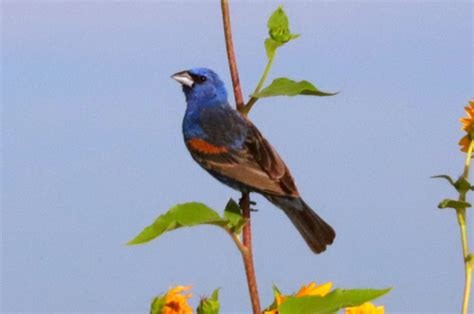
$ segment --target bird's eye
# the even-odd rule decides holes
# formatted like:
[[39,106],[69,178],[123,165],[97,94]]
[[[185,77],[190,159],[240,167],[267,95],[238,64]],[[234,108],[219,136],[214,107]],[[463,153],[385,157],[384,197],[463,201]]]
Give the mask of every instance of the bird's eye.
[[204,76],[200,76],[199,78],[200,82],[205,82],[207,78]]

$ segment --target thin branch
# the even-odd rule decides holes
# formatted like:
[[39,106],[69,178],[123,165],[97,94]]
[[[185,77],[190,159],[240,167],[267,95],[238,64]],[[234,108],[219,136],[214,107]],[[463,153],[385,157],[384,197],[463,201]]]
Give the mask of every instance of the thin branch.
[[247,254],[248,253],[248,249],[243,245],[239,238],[232,230],[228,229],[226,229],[227,232],[230,236],[234,242],[241,253],[243,255]]
[[250,198],[248,193],[243,193],[239,203],[243,213],[246,223],[243,228],[242,235],[243,240],[243,244],[247,249],[246,254],[242,255],[244,263],[248,284],[249,292],[251,296],[251,299],[253,311],[254,314],[261,314],[259,295],[257,286],[255,270],[253,260],[252,240],[250,210]]
[[228,0],[221,0],[221,5],[223,20],[224,27],[224,31],[226,46],[227,54],[233,87],[236,106],[239,111],[244,107],[244,103],[241,89],[236,60],[233,45],[232,34],[229,9]]
[[[261,309],[256,280],[255,269],[254,270],[251,236],[250,200],[248,193],[242,193],[242,196],[240,204],[244,218],[246,219],[246,223],[243,228],[243,243],[242,243],[246,250],[239,249],[241,251],[247,278],[248,287],[251,300],[252,308],[254,314],[261,314]],[[244,112],[244,103],[241,90],[237,66],[232,39],[232,35],[228,0],[221,0],[221,5],[223,20],[227,54],[232,81],[234,94],[237,110],[244,116],[246,116],[246,112]]]

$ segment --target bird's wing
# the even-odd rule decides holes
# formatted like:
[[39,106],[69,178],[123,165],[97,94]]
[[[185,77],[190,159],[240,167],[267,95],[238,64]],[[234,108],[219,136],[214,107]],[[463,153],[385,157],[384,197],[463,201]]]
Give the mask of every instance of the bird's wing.
[[295,183],[288,169],[278,154],[258,130],[250,121],[246,121],[248,124],[248,130],[244,141],[241,148],[237,149],[230,148],[227,146],[216,146],[202,139],[194,138],[187,141],[186,144],[193,158],[202,166],[208,170],[243,184],[258,191],[275,195],[295,197],[299,196]]

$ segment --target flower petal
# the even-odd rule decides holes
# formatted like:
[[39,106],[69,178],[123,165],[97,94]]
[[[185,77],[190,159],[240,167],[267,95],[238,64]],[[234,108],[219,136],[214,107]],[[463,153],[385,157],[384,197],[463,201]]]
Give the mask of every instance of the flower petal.
[[345,314],[384,314],[384,308],[383,306],[379,306],[377,307],[373,304],[369,302],[367,302],[359,306],[346,308],[345,310]]
[[170,289],[166,295],[165,300],[165,304],[162,310],[162,314],[187,314],[192,313],[192,309],[187,302],[187,298],[188,299],[192,297],[191,293],[184,295],[180,294],[181,292],[190,290],[192,286],[177,286]]
[[467,152],[471,141],[468,135],[465,135],[459,142],[460,147],[461,145],[461,151],[466,152]]
[[297,297],[308,296],[324,296],[329,293],[332,287],[332,283],[330,282],[324,284],[319,286],[317,286],[315,282],[313,282],[309,284],[309,285],[301,287],[301,289],[297,292],[295,296]]

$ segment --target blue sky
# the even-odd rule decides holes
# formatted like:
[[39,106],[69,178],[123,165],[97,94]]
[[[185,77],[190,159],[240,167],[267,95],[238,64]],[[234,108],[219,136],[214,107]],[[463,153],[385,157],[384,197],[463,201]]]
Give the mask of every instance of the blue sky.
[[[185,102],[179,86],[168,77],[177,71],[196,66],[207,66],[217,71],[231,89],[218,1],[158,2],[23,2],[2,1],[2,236],[2,312],[147,312],[151,298],[177,284],[191,284],[196,297],[208,294],[220,286],[223,313],[245,313],[250,309],[241,258],[230,240],[221,230],[208,226],[173,232],[145,246],[128,247],[123,244],[176,202],[199,201],[221,210],[230,196],[238,199],[238,194],[213,180],[193,162],[182,142],[181,123]],[[322,255],[313,255],[284,215],[261,197],[254,196],[260,211],[253,216],[255,260],[262,305],[272,302],[271,283],[288,293],[311,281],[332,281],[336,287],[395,287],[392,292],[375,303],[384,303],[388,312],[457,312],[460,307],[463,276],[458,229],[454,213],[435,209],[440,199],[456,196],[445,182],[428,179],[435,174],[461,175],[464,156],[458,150],[457,142],[463,135],[458,121],[469,98],[473,96],[473,2],[445,1],[341,2],[285,1],[292,31],[303,35],[279,50],[269,78],[283,77],[309,80],[323,90],[342,92],[334,97],[271,98],[259,101],[249,116],[284,157],[304,197],[337,231],[336,242]],[[234,39],[244,94],[248,95],[257,83],[266,61],[262,42],[266,36],[266,19],[281,2],[257,2],[233,1],[231,7]],[[470,214],[470,232],[474,228]]]

